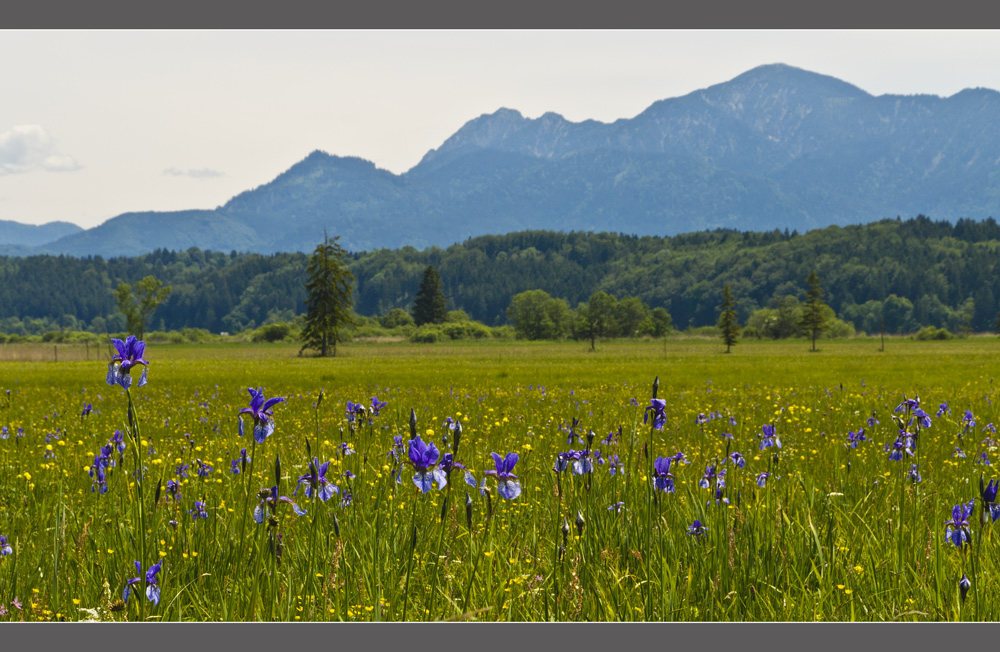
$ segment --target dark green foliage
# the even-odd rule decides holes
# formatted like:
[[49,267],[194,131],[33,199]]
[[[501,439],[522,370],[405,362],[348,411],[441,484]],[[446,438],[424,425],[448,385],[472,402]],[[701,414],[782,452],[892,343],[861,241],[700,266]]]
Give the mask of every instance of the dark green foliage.
[[670,314],[662,307],[656,307],[651,310],[649,315],[644,320],[640,326],[640,334],[647,335],[657,338],[665,337],[672,329],[672,319]]
[[[727,283],[737,298],[738,321],[748,327],[743,337],[797,336],[797,319],[779,324],[788,333],[754,332],[752,314],[775,310],[775,298],[787,317],[805,300],[805,278],[813,268],[822,279],[828,305],[843,319],[868,334],[878,333],[881,319],[887,333],[911,333],[928,324],[960,333],[964,317],[973,332],[991,331],[1000,308],[993,292],[1000,284],[1000,227],[992,218],[981,223],[963,219],[952,225],[922,217],[912,220],[887,220],[862,226],[834,227],[804,233],[712,231],[668,237],[641,237],[601,233],[531,231],[475,238],[447,248],[381,250],[347,255],[346,263],[356,278],[356,311],[362,315],[383,315],[410,307],[424,270],[431,264],[439,273],[453,307],[492,327],[508,322],[506,311],[516,293],[537,288],[576,307],[599,288],[616,297],[635,297],[650,308],[667,310],[679,328],[715,325],[718,318],[719,289]],[[113,292],[120,282],[132,284],[151,274],[174,289],[148,326],[160,330],[200,327],[212,332],[249,330],[305,312],[307,254],[264,255],[208,252],[192,248],[184,252],[159,251],[135,258],[0,257],[0,333],[30,335],[69,328],[101,333],[126,331],[126,319],[116,308]]]
[[308,294],[305,324],[301,337],[303,344],[301,351],[309,348],[318,350],[321,356],[327,356],[331,348],[335,356],[341,329],[351,322],[352,294],[352,283],[354,279],[345,262],[346,252],[340,247],[337,236],[331,241],[327,236],[322,244],[318,245],[310,258],[307,269],[308,281],[305,286]]
[[569,308],[564,300],[551,297],[547,292],[540,290],[530,290],[514,296],[507,310],[507,316],[514,327],[518,338],[533,340],[564,338],[569,332],[572,316]]
[[812,337],[812,351],[816,350],[816,340],[818,335],[827,329],[827,315],[825,311],[826,305],[823,299],[823,292],[819,278],[814,269],[806,280],[809,287],[807,294],[807,299],[803,307],[800,325]]
[[617,300],[603,291],[592,294],[587,304],[582,304],[578,307],[575,328],[577,338],[589,339],[591,344],[591,350],[595,350],[596,339],[609,337],[618,331],[615,319],[618,306]]
[[384,328],[392,329],[401,326],[411,326],[415,324],[413,318],[404,310],[400,308],[395,308],[379,319],[380,323]]
[[726,353],[730,353],[731,346],[737,343],[740,335],[740,327],[737,320],[736,304],[728,283],[723,287],[722,302],[719,307],[720,313],[718,324],[722,338],[726,346]]
[[288,337],[291,333],[291,325],[287,323],[275,323],[259,327],[254,333],[252,337],[252,341],[257,342],[276,342],[281,341]]
[[417,326],[421,326],[425,324],[437,324],[444,323],[447,318],[447,303],[442,290],[441,279],[436,269],[432,266],[426,266],[413,306],[413,319]]
[[916,340],[946,340],[953,339],[954,335],[946,329],[940,329],[933,326],[928,326],[919,330],[914,336]]
[[139,339],[143,339],[147,323],[160,304],[164,302],[171,293],[172,288],[168,286],[164,287],[162,282],[152,276],[147,276],[136,283],[134,288],[126,283],[120,283],[115,292],[115,300],[120,311],[125,315],[127,330]]

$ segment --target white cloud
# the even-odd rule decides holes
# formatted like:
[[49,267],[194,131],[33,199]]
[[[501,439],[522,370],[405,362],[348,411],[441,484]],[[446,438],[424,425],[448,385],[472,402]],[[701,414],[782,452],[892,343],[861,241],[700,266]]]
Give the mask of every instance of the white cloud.
[[170,176],[183,176],[198,179],[207,179],[216,178],[224,176],[224,173],[219,171],[206,168],[200,169],[195,169],[181,170],[177,168],[166,168],[163,173]]
[[44,128],[39,125],[18,125],[0,134],[0,175],[24,173],[37,170],[60,172],[80,169],[80,165],[73,157],[59,153],[52,138]]

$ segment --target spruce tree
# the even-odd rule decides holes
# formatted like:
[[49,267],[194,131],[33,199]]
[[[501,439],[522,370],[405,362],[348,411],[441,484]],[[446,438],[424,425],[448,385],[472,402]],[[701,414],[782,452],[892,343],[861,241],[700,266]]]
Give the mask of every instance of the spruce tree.
[[303,345],[300,354],[307,348],[319,350],[321,356],[327,356],[331,348],[335,357],[340,329],[351,323],[352,294],[354,277],[345,264],[346,251],[338,244],[339,235],[332,240],[325,236],[322,244],[318,245],[311,256],[307,267],[308,281],[305,286],[307,291],[305,326],[301,335]]
[[447,304],[442,289],[440,276],[433,266],[428,266],[425,270],[416,296],[413,308],[413,318],[417,326],[425,324],[437,324],[445,322],[447,315]]
[[803,329],[811,334],[812,342],[812,351],[816,351],[816,342],[817,336],[828,328],[826,311],[827,307],[823,299],[823,293],[818,275],[813,270],[807,279],[809,287],[806,301],[803,307],[802,318],[800,324]]
[[727,347],[726,353],[730,353],[731,346],[737,343],[740,335],[740,327],[737,320],[737,316],[735,308],[736,304],[728,283],[723,288],[722,304],[719,306],[720,311],[720,315],[718,323],[723,340]]

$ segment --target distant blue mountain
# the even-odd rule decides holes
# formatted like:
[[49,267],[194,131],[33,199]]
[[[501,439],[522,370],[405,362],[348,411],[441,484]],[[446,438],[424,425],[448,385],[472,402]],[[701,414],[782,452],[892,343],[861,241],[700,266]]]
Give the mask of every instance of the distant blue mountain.
[[241,194],[215,210],[125,214],[92,229],[35,247],[34,251],[78,255],[133,255],[159,248],[255,251],[311,251],[327,231],[350,250],[447,245],[476,235],[505,233],[524,229],[587,230],[666,235],[715,228],[750,230],[798,229],[868,222],[887,217],[924,215],[947,220],[1000,216],[1000,92],[983,89],[968,89],[950,97],[873,95],[835,78],[779,64],[758,67],[726,82],[676,98],[660,100],[633,118],[607,123],[592,121],[573,123],[552,112],[531,120],[508,108],[471,120],[404,175],[391,174],[362,159],[339,157],[316,151],[267,184]]
[[31,247],[45,244],[74,233],[81,232],[82,228],[72,223],[57,221],[39,225],[31,225],[19,223],[15,221],[0,220],[0,246],[9,245]]

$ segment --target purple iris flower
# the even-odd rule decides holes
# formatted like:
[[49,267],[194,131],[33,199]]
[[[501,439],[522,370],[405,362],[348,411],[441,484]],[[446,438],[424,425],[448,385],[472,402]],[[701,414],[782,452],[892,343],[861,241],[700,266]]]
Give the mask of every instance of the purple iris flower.
[[364,417],[366,411],[364,406],[359,403],[354,403],[351,401],[347,401],[347,405],[346,412],[349,422],[353,422],[360,417]]
[[[274,430],[273,414],[271,410],[272,406],[284,401],[284,397],[275,397],[265,400],[262,388],[256,390],[248,388],[251,398],[251,403],[249,407],[240,410],[238,414],[250,414],[254,421],[254,438],[257,443],[262,443]],[[240,418],[240,434],[243,434],[243,422]]]
[[971,587],[971,582],[963,572],[963,575],[959,582],[960,596],[962,601],[964,602],[966,598],[968,592]]
[[513,474],[513,470],[519,458],[517,452],[510,452],[502,459],[498,453],[491,453],[495,465],[495,469],[488,469],[483,472],[487,475],[491,475],[496,477],[498,482],[498,494],[502,497],[508,500],[512,500],[518,497],[521,493],[521,485],[517,476]]
[[961,547],[964,541],[971,543],[971,531],[968,519],[973,514],[974,499],[968,502],[954,506],[952,513],[952,519],[945,522],[946,526],[946,537],[956,546]]
[[976,427],[976,420],[973,414],[970,410],[966,410],[962,421],[963,427],[968,430]]
[[760,473],[756,479],[756,483],[759,487],[764,488],[768,479],[771,475],[770,473],[765,471]]
[[576,431],[576,429],[580,423],[579,419],[573,418],[572,423],[568,428],[564,425],[559,427],[567,433],[567,445],[572,445],[574,441],[582,444],[582,440],[580,436]]
[[[81,418],[89,416],[92,413],[93,407],[91,403],[85,403],[81,414]],[[6,428],[3,429],[6,430]]]
[[775,446],[780,449],[781,447],[781,443],[775,433],[775,428],[773,424],[766,424],[762,426],[761,441],[759,451],[769,447]]
[[857,431],[856,433],[852,431],[848,431],[848,442],[847,446],[856,449],[858,444],[858,443],[866,441],[865,430],[862,428]]
[[698,520],[694,520],[692,524],[687,528],[686,533],[690,535],[697,536],[703,535],[708,529]]
[[209,515],[206,509],[206,503],[203,501],[194,501],[194,509],[188,511],[192,516],[193,520],[196,520],[200,518],[207,519]]
[[273,486],[271,489],[263,488],[258,492],[258,498],[260,498],[260,503],[254,508],[253,517],[256,523],[260,524],[264,522],[265,514],[265,508],[270,507],[272,514],[276,509],[278,501],[289,503],[296,515],[301,516],[307,514],[306,510],[302,509],[291,499],[285,496],[278,496],[277,486]]
[[[453,454],[449,452],[444,454],[441,458],[439,464],[439,468],[447,474],[454,468],[458,468],[467,471],[466,467],[461,463],[455,460]],[[475,486],[475,482],[473,478],[473,486]]]
[[1000,483],[997,483],[995,479],[991,479],[987,486],[983,488],[982,477],[980,480],[980,491],[982,500],[985,507],[989,511],[992,522],[996,522],[1000,517],[1000,505],[996,503],[998,492],[1000,489]]
[[644,424],[647,423],[651,410],[653,414],[652,428],[660,431],[666,423],[666,416],[665,414],[666,400],[653,398],[650,405],[645,408],[644,415]]
[[208,477],[209,475],[214,469],[211,465],[201,461],[200,459],[196,459],[196,462],[198,465],[197,475],[200,477]]
[[616,502],[607,508],[608,511],[614,510],[616,513],[620,513],[625,507],[625,502]]
[[168,498],[172,498],[176,501],[180,500],[181,496],[180,491],[180,485],[177,481],[169,480],[166,484],[166,489]]
[[[154,605],[158,604],[160,597],[160,589],[158,585],[157,575],[161,567],[161,562],[158,562],[154,565],[149,567],[145,574],[146,588],[145,595]],[[139,561],[134,561],[136,570],[139,577],[128,579],[122,595],[123,601],[127,603],[129,597],[133,590],[132,587],[142,581],[142,569]]]
[[0,557],[9,555],[13,553],[13,549],[9,544],[6,537],[0,534]]
[[449,416],[444,419],[443,426],[448,428],[448,429],[453,431],[456,427],[456,422]]
[[704,473],[702,478],[699,482],[699,487],[704,488],[710,488],[712,478],[715,479],[717,474],[715,465],[709,465]]
[[983,451],[976,459],[976,464],[980,464],[989,466],[992,464],[989,460],[987,452]]
[[696,425],[702,425],[706,423],[710,420],[708,416],[707,418],[703,413],[699,413],[696,417],[695,422]]
[[608,460],[609,464],[609,468],[608,470],[610,475],[614,476],[620,471],[624,473],[623,469],[624,465],[619,459],[619,457],[617,454],[613,454]]
[[106,472],[104,467],[97,463],[97,459],[95,459],[95,464],[91,466],[89,475],[93,479],[91,491],[99,490],[99,496],[107,493],[108,487],[106,480]]
[[133,381],[131,373],[135,367],[142,367],[138,382],[139,388],[147,383],[147,368],[148,362],[143,358],[145,343],[137,340],[136,336],[130,335],[125,341],[115,338],[110,339],[118,351],[109,362],[106,380],[107,384],[112,385],[117,384],[128,391]]
[[578,458],[578,452],[572,450],[565,453],[557,453],[557,458],[554,466],[554,470],[557,474],[569,468],[570,463]]
[[912,482],[916,483],[921,481],[921,476],[918,470],[918,464],[912,464],[910,470],[907,474],[908,479]]
[[743,455],[737,452],[733,452],[729,457],[736,467],[741,469],[745,467],[746,461]]
[[189,469],[189,464],[185,464],[181,464],[176,466],[175,474],[183,478],[188,478],[187,471],[188,467]]
[[8,439],[9,435],[9,430],[7,426],[2,426],[2,428],[0,428],[0,440],[4,440]]
[[944,403],[940,404],[937,412],[935,416],[939,418],[946,414],[950,414],[950,409],[948,403],[944,402]]
[[314,487],[317,488],[317,495],[320,500],[325,502],[331,498],[335,494],[339,494],[339,488],[326,478],[326,473],[330,464],[330,461],[320,465],[317,458],[314,457],[310,463],[308,474],[299,477],[295,492],[297,492],[299,485],[305,485],[305,493],[307,497],[312,497],[312,491]]
[[876,411],[872,410],[872,414],[866,421],[866,425],[869,427],[873,427],[880,423],[876,417]]
[[445,472],[434,466],[438,460],[440,455],[438,450],[433,442],[424,443],[418,434],[415,439],[408,442],[409,446],[408,450],[409,462],[414,469],[413,482],[424,494],[431,489],[435,480],[440,490],[447,485],[447,478]]
[[369,410],[370,418],[379,416],[380,410],[387,405],[387,401],[378,401],[377,396],[372,396],[370,400],[371,401]]
[[953,457],[964,459],[967,457],[965,453],[960,448],[956,446],[954,450]]
[[674,477],[670,472],[670,467],[675,458],[672,457],[658,457],[654,462],[654,488],[665,492],[674,493]]
[[914,419],[921,428],[931,428],[931,420],[930,416],[918,407],[913,410],[912,415],[911,424]]
[[910,446],[912,441],[912,434],[902,431],[892,444],[885,444],[885,450],[890,452],[889,457],[890,461],[902,461],[904,449],[907,454],[912,456],[913,452]]
[[592,463],[590,451],[585,449],[581,451],[575,451],[573,466],[573,470],[576,475],[583,475],[593,471],[593,463]]
[[915,396],[915,398],[911,399],[906,399],[904,395],[904,399],[894,410],[894,412],[899,412],[904,410],[908,412],[915,409],[919,408],[919,396]]

